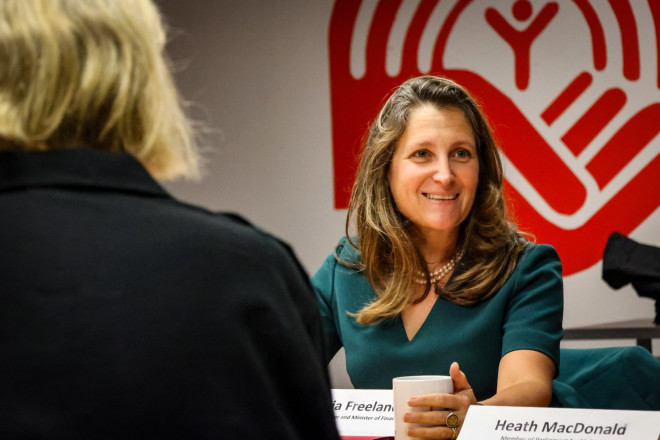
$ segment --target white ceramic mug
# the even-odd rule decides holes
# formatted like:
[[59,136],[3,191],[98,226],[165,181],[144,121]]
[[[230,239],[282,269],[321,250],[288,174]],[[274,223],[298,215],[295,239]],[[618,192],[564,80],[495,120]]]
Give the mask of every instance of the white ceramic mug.
[[424,375],[420,376],[410,376],[398,377],[393,379],[393,393],[395,428],[395,440],[415,440],[406,434],[407,425],[416,426],[429,426],[421,424],[411,424],[403,422],[403,417],[406,412],[415,411],[429,411],[430,407],[412,407],[408,406],[407,402],[410,397],[423,394],[442,393],[454,393],[453,382],[450,376],[434,375]]

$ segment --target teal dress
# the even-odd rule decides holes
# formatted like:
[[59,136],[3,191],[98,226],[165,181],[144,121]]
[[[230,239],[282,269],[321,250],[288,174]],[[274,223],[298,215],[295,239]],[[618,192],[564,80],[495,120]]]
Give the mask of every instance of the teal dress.
[[[498,368],[501,357],[512,351],[524,349],[538,351],[552,359],[559,370],[559,345],[562,337],[563,289],[560,259],[552,246],[530,244],[519,257],[516,269],[498,292],[489,299],[474,306],[458,306],[439,297],[424,323],[412,340],[408,339],[400,317],[364,327],[346,312],[356,312],[375,299],[375,293],[363,273],[339,264],[334,255],[330,255],[312,279],[324,325],[327,355],[329,360],[343,345],[346,355],[346,368],[355,388],[390,389],[393,377],[426,374],[448,374],[451,362],[458,361],[480,401],[496,393]],[[342,261],[355,262],[360,260],[360,253],[343,237],[335,251]]]

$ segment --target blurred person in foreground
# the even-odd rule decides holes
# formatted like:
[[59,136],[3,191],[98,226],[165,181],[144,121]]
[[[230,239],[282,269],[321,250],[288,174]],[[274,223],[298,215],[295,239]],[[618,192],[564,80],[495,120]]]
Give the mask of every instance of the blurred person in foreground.
[[308,278],[287,246],[234,215],[215,214],[174,200],[153,178],[196,177],[200,158],[163,53],[165,35],[161,15],[151,0],[1,0],[0,5],[0,241],[3,258],[0,267],[0,438],[161,438],[337,439],[327,374],[319,347],[322,342],[321,325]]
[[[428,76],[410,79],[393,92],[371,126],[362,155],[348,209],[346,234],[312,279],[324,321],[328,361],[343,345],[348,373],[355,388],[391,388],[393,377],[449,373],[454,383],[455,394],[430,394],[412,399],[408,404],[433,410],[405,414],[405,422],[426,423],[429,427],[410,427],[408,435],[419,438],[456,439],[470,405],[548,406],[552,397],[552,381],[558,372],[560,340],[562,336],[563,288],[560,259],[552,246],[528,242],[507,217],[502,190],[502,165],[490,127],[476,102],[463,87],[445,78]],[[349,237],[349,227],[354,220],[356,235]]]

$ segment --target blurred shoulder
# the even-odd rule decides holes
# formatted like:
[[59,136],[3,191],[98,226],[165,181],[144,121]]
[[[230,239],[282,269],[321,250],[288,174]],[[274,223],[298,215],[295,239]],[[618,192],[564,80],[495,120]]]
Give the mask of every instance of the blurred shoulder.
[[517,271],[531,272],[534,273],[540,271],[549,271],[555,273],[560,277],[562,273],[562,264],[559,254],[553,246],[549,244],[536,244],[530,242],[520,254],[518,258]]
[[529,242],[519,257],[521,261],[538,260],[554,260],[559,261],[560,259],[558,254],[556,250],[552,245],[544,243],[540,244]]
[[357,237],[353,237],[349,238],[343,235],[339,240],[335,248],[334,254],[336,259],[341,262],[352,265],[361,263],[361,254],[359,248],[359,243]]
[[193,243],[199,248],[212,249],[217,253],[230,254],[245,259],[266,261],[270,265],[278,266],[292,263],[300,269],[300,265],[291,248],[286,242],[256,225],[242,215],[231,212],[214,212],[205,208],[177,201],[170,208],[170,219],[179,232],[177,240]]

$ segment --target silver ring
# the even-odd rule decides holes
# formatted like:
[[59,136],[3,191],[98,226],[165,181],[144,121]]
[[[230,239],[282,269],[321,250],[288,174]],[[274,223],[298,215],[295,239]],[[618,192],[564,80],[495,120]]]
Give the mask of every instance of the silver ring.
[[457,437],[457,428],[455,427],[451,427],[451,428],[453,432],[451,439],[451,440],[455,440]]
[[446,420],[446,426],[453,429],[455,434],[456,432],[456,427],[458,426],[459,422],[459,417],[453,412],[451,412],[447,415]]

